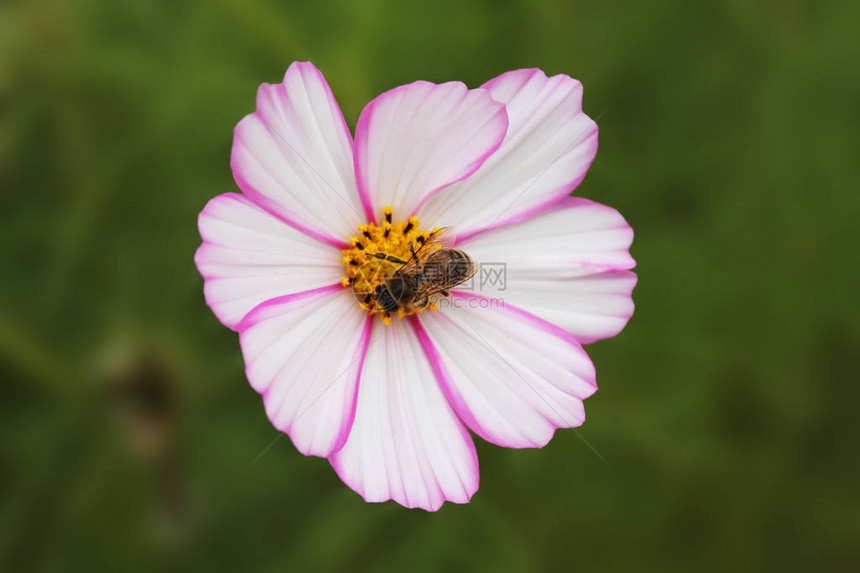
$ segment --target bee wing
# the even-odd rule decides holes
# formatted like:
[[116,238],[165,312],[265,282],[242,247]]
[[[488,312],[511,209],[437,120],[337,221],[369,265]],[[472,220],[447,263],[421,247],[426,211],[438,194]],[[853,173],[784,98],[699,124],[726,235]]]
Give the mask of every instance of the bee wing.
[[451,277],[447,284],[441,290],[452,288],[464,283],[472,278],[477,273],[478,267],[470,258],[466,257],[465,262],[462,264],[465,265],[462,273],[455,277]]
[[472,275],[458,282],[447,285],[427,285],[417,290],[414,296],[415,300],[420,300],[425,297],[430,297],[439,293],[453,288],[466,281],[474,275],[474,272]]
[[409,259],[406,264],[400,267],[399,271],[404,274],[410,274],[419,271],[423,262],[424,258],[434,251],[434,246],[441,247],[443,242],[449,238],[450,234],[450,227],[443,227],[435,230],[415,249],[414,256]]
[[443,247],[445,242],[451,238],[450,227],[441,227],[443,228],[438,228],[431,232],[426,240],[422,243],[416,251],[416,255],[420,255],[424,253],[432,252],[434,246],[438,246]]
[[442,228],[437,228],[432,232],[430,233],[428,238],[423,245],[441,244],[446,241],[451,239],[451,227],[440,227]]
[[425,281],[418,285],[416,292],[416,296],[430,296],[437,293],[457,286],[464,283],[470,279],[477,273],[478,267],[471,259],[465,257],[462,262],[454,263],[456,272],[451,272],[450,266],[441,277],[437,276],[435,281]]
[[457,283],[457,285],[452,285],[452,287],[463,283],[472,278],[478,271],[478,265],[474,261],[470,259],[470,266],[468,271],[467,276]]

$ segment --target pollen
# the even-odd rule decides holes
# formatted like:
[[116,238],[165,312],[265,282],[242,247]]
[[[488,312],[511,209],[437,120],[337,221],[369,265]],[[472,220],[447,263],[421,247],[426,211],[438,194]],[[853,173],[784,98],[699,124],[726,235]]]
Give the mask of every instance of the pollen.
[[[412,215],[406,221],[392,222],[393,209],[389,206],[382,209],[382,219],[379,224],[371,223],[360,225],[357,234],[349,239],[352,248],[342,250],[345,275],[342,280],[343,287],[352,287],[355,298],[360,307],[372,315],[380,314],[384,324],[390,324],[393,316],[401,319],[424,310],[436,310],[436,304],[432,302],[423,308],[413,308],[405,301],[398,300],[399,289],[391,287],[392,280],[403,269],[418,262],[417,253],[426,254],[427,249],[421,249],[436,229],[430,231],[421,229],[419,220]],[[434,244],[432,248],[440,248]]]

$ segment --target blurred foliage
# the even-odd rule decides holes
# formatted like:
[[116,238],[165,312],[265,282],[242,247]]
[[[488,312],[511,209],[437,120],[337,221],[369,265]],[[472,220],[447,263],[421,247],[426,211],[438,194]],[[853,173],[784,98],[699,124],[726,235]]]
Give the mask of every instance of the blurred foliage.
[[[0,571],[437,571],[573,569],[584,571],[837,571],[860,561],[857,445],[860,359],[860,276],[854,244],[860,218],[857,159],[860,155],[860,10],[849,2],[745,2],[486,0],[319,2],[34,0],[0,5]],[[579,194],[617,207],[636,229],[637,313],[620,337],[590,347],[602,389],[586,403],[590,419],[580,431],[609,461],[605,464],[568,430],[541,451],[513,451],[479,443],[483,485],[469,506],[446,505],[437,515],[364,502],[340,482],[324,460],[301,457],[268,423],[259,398],[246,383],[236,335],[219,325],[204,303],[192,256],[199,243],[195,217],[210,196],[235,190],[228,164],[233,125],[253,108],[257,85],[277,81],[292,60],[311,60],[324,71],[352,126],[364,104],[384,89],[415,80],[463,80],[473,87],[508,69],[536,66],[583,80],[586,112],[600,118],[602,146]]]

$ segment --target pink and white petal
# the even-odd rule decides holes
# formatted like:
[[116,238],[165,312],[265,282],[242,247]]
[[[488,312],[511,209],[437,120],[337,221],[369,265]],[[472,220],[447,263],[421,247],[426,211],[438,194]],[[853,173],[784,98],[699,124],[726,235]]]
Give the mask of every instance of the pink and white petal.
[[595,372],[590,359],[577,341],[563,330],[511,305],[498,306],[486,297],[457,292],[449,297],[440,311],[421,314],[419,335],[428,352],[438,380],[460,419],[473,431],[486,440],[505,447],[541,447],[548,443],[557,428],[577,427],[584,422],[585,415],[582,401],[596,391]]
[[635,262],[628,252],[633,239],[633,230],[617,210],[583,198],[568,197],[540,214],[527,220],[488,231],[457,243],[477,262],[502,262],[506,264],[508,275],[515,275],[519,279],[560,279],[613,270],[625,270],[635,267]]
[[634,310],[632,292],[636,282],[636,275],[627,271],[636,265],[628,251],[633,238],[633,230],[615,209],[582,198],[567,198],[533,218],[480,234],[459,244],[477,262],[489,270],[500,263],[505,265],[505,280],[498,285],[485,281],[480,286],[482,295],[500,298],[569,331],[583,344],[614,336],[625,327]]
[[341,479],[369,502],[381,502],[391,499],[407,507],[418,507],[434,512],[446,501],[466,504],[477,489],[479,482],[478,462],[472,438],[452,410],[437,383],[427,357],[414,331],[409,325],[411,320],[398,320],[381,330],[378,340],[374,339],[369,350],[359,388],[357,411],[353,427],[345,446],[329,459]]
[[369,220],[374,220],[380,209],[389,205],[393,207],[395,221],[412,215],[422,202],[441,189],[472,174],[501,145],[508,127],[508,120],[504,105],[494,100],[486,89],[470,90],[460,82],[437,84],[419,81],[386,91],[369,103],[361,113],[356,127],[355,168],[359,189]]
[[582,112],[582,84],[566,75],[547,76],[540,69],[524,69],[505,73],[483,85],[495,99],[506,104],[510,125],[502,146],[468,179],[444,189],[427,201],[418,214],[423,223],[440,226],[451,226],[459,237],[463,239],[486,230],[529,218],[570,194],[581,182],[596,154],[598,129],[594,121]]
[[261,206],[298,229],[334,245],[341,245],[364,220],[363,210],[356,190],[353,163],[353,141],[340,109],[324,77],[312,64],[296,62],[289,67],[281,84],[262,84],[258,90],[256,111],[242,119],[235,128],[231,164],[235,180],[243,192]]
[[622,331],[634,312],[632,292],[637,282],[637,275],[630,271],[608,271],[566,279],[522,279],[509,272],[506,291],[500,293],[505,303],[519,307],[569,332],[583,345],[615,336]]
[[289,435],[297,449],[304,454],[326,457],[341,448],[346,440],[354,419],[356,392],[372,329],[372,319],[357,306],[351,292],[338,284],[274,299],[259,305],[240,324],[240,342],[246,365],[246,375],[253,388],[262,395],[267,415],[274,426]]
[[205,280],[204,292],[207,303],[222,323],[235,330],[245,315],[262,302],[280,296],[312,289],[337,282],[343,274],[342,253],[332,246],[308,236],[275,217],[241,194],[229,193],[214,197],[199,214],[198,224],[203,243],[194,255],[197,268]]

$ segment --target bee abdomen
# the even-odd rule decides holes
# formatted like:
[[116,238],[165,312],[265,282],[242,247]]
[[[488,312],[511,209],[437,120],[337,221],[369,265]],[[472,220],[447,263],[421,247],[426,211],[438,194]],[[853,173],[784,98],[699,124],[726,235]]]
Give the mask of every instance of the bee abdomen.
[[445,253],[448,258],[446,269],[446,279],[444,282],[448,285],[454,285],[459,284],[471,277],[474,273],[474,264],[469,256],[462,251],[455,249],[445,249]]

